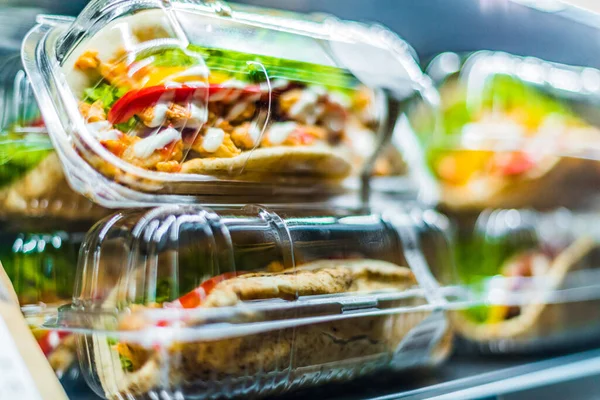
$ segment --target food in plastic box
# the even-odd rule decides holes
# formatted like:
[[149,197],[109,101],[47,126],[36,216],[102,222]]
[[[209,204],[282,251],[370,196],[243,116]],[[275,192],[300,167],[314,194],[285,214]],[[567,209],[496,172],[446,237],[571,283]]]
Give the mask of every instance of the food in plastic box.
[[[480,210],[490,208],[575,206],[589,201],[589,193],[597,193],[600,183],[600,170],[598,161],[600,154],[600,133],[594,111],[600,94],[593,84],[600,75],[600,70],[555,64],[532,58],[485,51],[470,56],[461,64],[456,65],[458,71],[438,78],[442,110],[442,122],[433,136],[426,119],[422,118],[415,126],[433,182],[439,189],[439,200],[444,206],[454,210]],[[458,64],[459,56],[451,54],[443,54],[433,61],[429,69],[435,77],[453,58]]]
[[59,159],[53,149],[28,81],[22,68],[20,57],[15,55],[6,58],[0,65],[0,215],[3,219],[28,216],[74,219],[93,219],[102,217],[106,212],[69,188],[65,179]]
[[[126,4],[111,0],[99,0],[91,2],[77,19],[43,17],[24,42],[23,57],[37,97],[54,140],[72,185],[99,203],[112,206],[190,200],[172,195],[207,196],[213,200],[219,195],[244,194],[248,200],[266,196],[323,196],[343,190],[339,180],[366,172],[378,175],[397,175],[404,170],[399,152],[387,144],[400,110],[388,107],[390,100],[397,102],[419,93],[423,77],[408,46],[386,29],[328,19],[306,19],[256,13],[196,2],[172,1],[167,8],[160,0]],[[380,148],[385,148],[384,154],[373,162]],[[38,58],[35,49],[44,49]]]
[[475,223],[463,221],[459,229],[456,250],[457,270],[455,276],[446,274],[442,281],[467,284],[479,300],[476,306],[452,314],[452,319],[457,333],[484,351],[499,352],[523,352],[563,348],[592,342],[600,331],[600,301],[597,294],[600,278],[597,267],[599,254],[597,230],[589,223],[598,215],[593,212],[578,212],[562,209],[544,212],[510,209],[506,210],[489,210],[476,217]]
[[[74,337],[62,332],[51,331],[41,328],[47,317],[55,314],[58,307],[72,301],[78,250],[82,238],[82,234],[61,231],[48,233],[23,233],[5,224],[3,231],[0,235],[2,245],[0,249],[0,259],[13,285],[23,312],[49,362],[58,375],[62,377],[76,366],[75,342]],[[18,227],[23,228],[22,224]]]
[[[334,210],[272,211],[254,206],[214,210],[190,206],[171,206],[149,210],[121,212],[102,221],[88,234],[80,257],[77,290],[71,307],[61,307],[54,329],[75,332],[84,375],[96,392],[108,398],[144,398],[158,395],[179,398],[239,397],[272,394],[334,381],[344,381],[379,371],[432,366],[444,360],[450,349],[452,337],[444,314],[435,304],[435,297],[426,287],[436,286],[422,258],[414,257],[419,248],[404,249],[404,241],[417,236],[403,210],[383,215]],[[113,257],[115,275],[107,275],[99,264],[107,257]],[[128,257],[115,257],[114,250]],[[408,258],[413,260],[411,268],[406,267]],[[421,289],[417,279],[427,282]]]

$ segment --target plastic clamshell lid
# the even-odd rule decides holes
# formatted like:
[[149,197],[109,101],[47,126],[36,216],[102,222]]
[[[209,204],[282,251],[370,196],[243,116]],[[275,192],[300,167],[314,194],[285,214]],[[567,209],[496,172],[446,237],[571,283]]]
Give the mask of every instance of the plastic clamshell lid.
[[456,270],[433,271],[442,282],[469,284],[472,297],[478,297],[480,302],[453,315],[456,331],[486,352],[525,352],[561,348],[588,343],[598,337],[600,312],[600,272],[598,268],[600,253],[600,235],[593,221],[599,217],[595,211],[572,211],[561,209],[544,212],[512,209],[504,210],[485,210],[473,217],[456,216],[458,230],[455,237]]
[[0,175],[0,218],[6,220],[27,217],[49,217],[57,219],[80,220],[96,219],[106,215],[105,211],[69,188],[64,176],[60,162],[52,147],[52,143],[48,135],[34,97],[29,81],[25,75],[19,55],[13,54],[0,62],[0,167],[2,171]]
[[55,328],[76,332],[88,381],[98,394],[111,398],[142,398],[159,392],[176,393],[183,398],[203,398],[215,394],[230,396],[273,393],[333,381],[343,381],[384,369],[398,370],[437,363],[446,357],[450,346],[448,325],[427,285],[420,289],[416,281],[432,279],[417,261],[412,271],[406,265],[418,248],[404,249],[404,242],[417,243],[411,221],[417,214],[400,218],[336,210],[272,211],[256,206],[215,210],[191,206],[167,206],[148,211],[126,211],[103,220],[89,233],[81,254],[74,305],[62,308]]
[[[529,57],[521,57],[503,53],[484,51],[462,59],[458,54],[446,53],[434,60],[428,70],[439,83],[443,122],[432,136],[427,118],[413,118],[413,126],[418,144],[411,150],[425,154],[410,167],[428,171],[427,190],[434,185],[438,190],[438,200],[447,207],[458,210],[482,210],[486,208],[505,208],[575,206],[590,202],[600,187],[600,132],[595,112],[600,96],[600,70],[556,64]],[[419,114],[419,107],[415,107],[415,113]]]
[[175,201],[197,201],[199,195],[212,199],[227,195],[243,195],[250,201],[264,195],[289,196],[330,195],[343,189],[341,179],[368,171],[381,175],[397,175],[403,169],[399,151],[388,150],[374,163],[380,149],[386,147],[399,111],[388,106],[422,90],[424,80],[409,46],[385,29],[330,19],[320,21],[256,14],[230,8],[221,3],[146,0],[134,3],[100,0],[91,2],[76,20],[46,17],[28,34],[22,56],[41,105],[50,133],[61,150],[59,154],[74,188],[103,205],[120,206]]

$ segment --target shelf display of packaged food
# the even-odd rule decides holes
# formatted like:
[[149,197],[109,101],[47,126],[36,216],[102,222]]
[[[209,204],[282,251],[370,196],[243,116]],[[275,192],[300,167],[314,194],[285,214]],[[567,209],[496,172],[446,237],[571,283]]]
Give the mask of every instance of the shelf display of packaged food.
[[0,68],[0,219],[23,217],[46,217],[79,220],[85,219],[93,221],[106,214],[104,210],[70,189],[66,181],[57,155],[53,150],[51,141],[47,133],[28,80],[23,70],[19,55],[15,54],[2,59]]
[[553,210],[541,211],[510,209],[493,209],[470,215],[459,213],[451,218],[454,222],[454,232],[449,233],[454,247],[455,269],[433,271],[434,275],[444,283],[460,284],[470,288],[470,296],[480,300],[451,314],[454,330],[466,342],[464,348],[503,354],[528,353],[566,349],[597,341],[600,333],[600,302],[598,298],[599,272],[598,268],[599,236],[593,222],[599,215],[593,211],[575,211],[562,208]]
[[45,233],[23,233],[23,226],[13,227],[5,225],[0,233],[0,260],[15,290],[21,309],[37,340],[52,367],[60,378],[73,380],[79,376],[73,337],[68,334],[41,328],[46,319],[56,314],[58,307],[71,301],[75,282],[75,268],[78,250],[84,236],[83,233],[60,231]]
[[122,211],[99,222],[88,234],[81,249],[73,303],[59,308],[56,319],[46,323],[43,327],[74,334],[83,375],[94,391],[105,398],[143,398],[156,395],[178,398],[200,398],[275,394],[331,382],[342,382],[384,370],[396,371],[437,365],[447,357],[451,348],[452,336],[445,314],[439,309],[437,295],[430,289],[436,286],[418,246],[425,227],[415,228],[421,215],[410,208],[382,214],[343,210],[281,208],[276,212],[257,206],[212,209],[189,205]]
[[451,53],[442,54],[432,61],[428,71],[438,82],[441,99],[441,120],[432,136],[429,119],[418,116],[420,109],[418,105],[414,107],[413,130],[416,140],[412,149],[423,156],[411,164],[411,168],[419,169],[429,178],[425,180],[428,193],[436,192],[433,200],[445,208],[455,211],[480,211],[487,208],[517,208],[532,207],[540,209],[564,206],[579,207],[591,202],[600,187],[599,149],[600,135],[596,113],[600,92],[596,83],[600,76],[600,70],[556,64],[529,57],[522,57],[498,52],[482,51],[466,57]]
[[233,203],[263,202],[266,197],[282,202],[315,201],[347,190],[354,176],[399,176],[405,167],[399,151],[389,142],[399,116],[404,114],[403,100],[415,96],[426,98],[426,104],[436,101],[435,91],[416,63],[411,47],[384,28],[326,18],[301,19],[267,12],[260,14],[215,3],[173,1],[168,8],[158,0],[128,3],[111,0],[95,0],[76,18],[43,16],[24,41],[22,57],[50,135],[72,187],[103,206],[118,207],[178,202]]

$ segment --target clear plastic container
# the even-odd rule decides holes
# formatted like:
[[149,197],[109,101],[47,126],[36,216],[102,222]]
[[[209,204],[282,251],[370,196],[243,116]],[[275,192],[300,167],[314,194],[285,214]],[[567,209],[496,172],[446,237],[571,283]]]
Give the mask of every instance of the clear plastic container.
[[15,289],[21,309],[34,333],[39,344],[57,375],[65,381],[79,377],[74,337],[64,333],[44,329],[42,326],[48,318],[56,315],[58,307],[72,301],[78,251],[85,234],[74,231],[56,231],[52,232],[34,231],[23,233],[28,227],[21,224],[4,224],[0,233],[0,260]]
[[89,232],[80,254],[75,295],[71,305],[60,308],[57,320],[45,326],[76,333],[81,368],[94,392],[107,398],[203,398],[264,396],[335,381],[339,382],[385,370],[402,371],[410,368],[433,367],[445,359],[451,348],[452,336],[433,280],[420,249],[425,223],[420,221],[424,214],[411,207],[382,214],[343,210],[309,209],[298,211],[283,209],[274,212],[259,206],[213,210],[197,206],[164,206],[156,209],[125,211],[104,219]]
[[468,289],[468,295],[452,305],[459,310],[450,314],[456,334],[464,339],[467,347],[494,353],[522,353],[575,348],[600,342],[600,233],[595,223],[600,214],[593,211],[572,211],[563,208],[542,212],[530,210],[504,209],[487,210],[479,214],[458,214],[452,217],[457,230],[453,233],[456,268],[433,271],[439,280],[447,284],[459,284]]
[[417,139],[408,151],[417,152],[422,156],[412,159],[411,168],[421,171],[423,178],[423,188],[434,201],[453,211],[480,211],[487,208],[520,208],[531,207],[542,209],[564,206],[579,207],[593,202],[600,188],[600,133],[596,111],[600,97],[600,70],[556,64],[529,57],[521,57],[499,52],[484,51],[465,57],[452,53],[442,54],[432,61],[428,71],[438,83],[441,99],[441,122],[432,136],[432,123],[418,104],[413,109],[412,128]]
[[19,54],[5,57],[0,64],[0,218],[4,219],[30,217],[46,217],[74,220],[96,220],[107,214],[104,210],[70,189],[65,179],[59,159],[53,149],[34,97],[28,80],[23,70]]
[[386,29],[323,17],[303,18],[231,7],[219,1],[171,1],[147,0],[128,3],[116,0],[95,0],[76,18],[42,16],[23,44],[23,59],[51,136],[72,187],[104,206],[117,207],[174,202],[233,203],[263,202],[266,196],[279,202],[317,201],[353,187],[351,176],[397,175],[403,172],[402,157],[390,141],[397,120],[404,110],[402,101],[416,95],[436,100],[433,88],[419,68],[408,45]]

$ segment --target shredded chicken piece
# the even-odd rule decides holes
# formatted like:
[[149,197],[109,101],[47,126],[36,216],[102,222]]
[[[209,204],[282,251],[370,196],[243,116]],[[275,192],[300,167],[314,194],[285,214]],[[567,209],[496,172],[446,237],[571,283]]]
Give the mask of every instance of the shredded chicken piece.
[[128,147],[128,145],[125,141],[119,140],[107,140],[101,142],[104,147],[105,147],[112,153],[119,157],[122,157]]
[[230,134],[233,130],[233,128],[229,122],[220,118],[215,121],[214,126],[218,128],[223,129],[225,132]]
[[374,176],[387,176],[391,174],[393,170],[393,169],[389,160],[385,158],[378,158],[375,163],[373,171]]
[[129,70],[127,63],[124,61],[120,62],[113,62],[101,63],[98,69],[103,78],[111,84],[111,85],[119,87],[138,88],[139,84],[136,80],[129,76],[128,72]]
[[261,147],[286,146],[303,146],[312,145],[317,141],[323,140],[327,137],[328,133],[326,129],[315,125],[307,125],[297,124],[295,128],[287,137],[283,142],[274,144],[270,140],[269,136],[270,132],[266,132],[261,141]]
[[100,66],[101,62],[98,56],[98,51],[92,50],[87,50],[79,57],[75,63],[75,68],[79,69],[83,71],[91,70],[95,70]]
[[357,111],[361,111],[367,108],[372,104],[373,100],[373,94],[372,90],[367,87],[363,86],[357,91],[356,91],[352,97],[352,108]]
[[327,131],[325,128],[314,125],[306,125],[308,126],[303,126],[303,132],[307,134],[317,139],[318,139],[322,140],[327,138]]
[[238,147],[245,150],[249,150],[255,147],[255,140],[251,134],[250,135],[250,131],[252,124],[249,122],[247,122],[234,128],[231,134],[231,138],[234,144]]
[[[135,155],[134,150],[134,144],[142,138],[137,137],[132,137],[131,139],[132,143],[124,151],[121,158],[134,165],[147,169],[155,170],[158,169],[158,164],[170,161],[180,162],[183,158],[183,143],[181,140],[171,143],[163,148],[155,151],[153,154],[146,158],[140,158]],[[161,164],[163,168],[166,164]]]
[[161,162],[157,163],[156,166],[157,171],[164,172],[179,172],[181,169],[181,165],[178,161],[172,160],[171,161]]
[[102,101],[98,100],[91,104],[84,102],[80,102],[79,109],[86,122],[91,122],[106,121],[106,113],[105,113]]
[[204,132],[196,138],[192,146],[192,149],[203,157],[230,158],[241,154],[241,150],[235,145],[231,138],[231,135],[225,129],[221,128],[225,131],[223,142],[219,148],[214,152],[206,152],[202,145],[204,138]]
[[[190,120],[193,116],[188,106],[172,103],[171,102],[164,116],[165,120],[162,124],[168,123],[175,127],[181,127],[188,126]],[[143,124],[150,127],[154,121],[155,117],[156,106],[152,106],[144,109],[141,113],[137,114],[138,117]]]
[[153,120],[154,118],[155,111],[155,107],[146,107],[141,113],[137,114],[137,116],[142,123],[147,126],[149,126]]
[[94,50],[88,50],[79,57],[75,64],[76,68],[86,72],[96,71],[98,73],[113,86],[137,89],[140,85],[138,81],[129,75],[129,67],[127,61],[127,51],[121,48],[117,53],[115,57],[107,62],[103,62],[98,56],[98,51]]
[[179,125],[179,124],[183,125],[191,115],[189,108],[185,106],[177,104],[171,104],[169,108],[166,113],[166,117],[170,120],[175,124]]
[[254,115],[256,111],[256,104],[252,102],[243,102],[239,103],[235,103],[229,110],[227,114],[227,119],[234,123],[238,123],[250,120]]
[[288,113],[291,108],[301,97],[303,89],[294,89],[285,92],[280,96],[279,103],[280,111],[284,113]]

